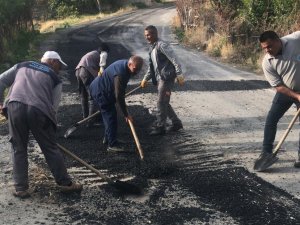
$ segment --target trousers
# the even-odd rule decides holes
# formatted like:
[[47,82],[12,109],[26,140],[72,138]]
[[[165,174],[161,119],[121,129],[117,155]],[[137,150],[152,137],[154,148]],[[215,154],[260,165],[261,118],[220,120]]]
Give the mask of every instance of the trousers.
[[90,72],[83,67],[80,67],[80,68],[76,70],[75,74],[77,78],[79,91],[81,102],[82,112],[83,118],[85,118],[91,115],[95,112],[95,105],[93,100],[90,94],[89,87],[91,83],[94,79],[93,75],[89,73]]
[[158,85],[158,95],[157,110],[156,119],[157,117],[156,126],[159,127],[165,127],[167,118],[169,118],[172,122],[172,124],[176,124],[181,123],[181,121],[176,114],[174,110],[170,104],[171,92],[172,87],[173,89],[174,83],[174,79],[172,79],[167,81],[161,80],[159,80]]
[[[273,145],[275,138],[277,130],[277,125],[279,121],[289,108],[294,104],[296,104],[297,108],[299,108],[300,104],[297,100],[285,95],[278,92],[277,92],[274,97],[272,103],[272,104],[267,116],[264,130],[263,149],[263,151],[270,153],[272,153],[273,147]],[[300,141],[299,144],[298,151],[300,151]]]
[[24,191],[29,188],[28,173],[28,156],[27,147],[29,140],[29,135],[30,131],[38,143],[45,157],[46,161],[55,180],[58,185],[67,185],[71,183],[71,179],[68,174],[64,162],[63,156],[56,144],[56,128],[53,122],[38,109],[34,107],[18,102],[10,102],[8,105],[8,117],[10,140],[12,147],[13,175],[14,183],[16,191]]

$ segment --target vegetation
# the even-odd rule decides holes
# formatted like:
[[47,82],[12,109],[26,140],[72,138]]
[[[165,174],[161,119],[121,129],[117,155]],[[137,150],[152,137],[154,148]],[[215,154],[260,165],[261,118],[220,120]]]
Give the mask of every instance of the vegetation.
[[71,26],[72,24],[87,21],[93,19],[98,19],[117,11],[122,7],[125,1],[121,0],[116,0],[112,1],[108,0],[34,0],[16,0],[12,1],[4,0],[0,0],[0,72],[8,68],[18,61],[29,59],[33,59],[38,55],[37,52],[36,47],[40,40],[47,36],[46,32],[52,32],[59,28],[65,28]]
[[[177,23],[177,34],[179,29],[182,30],[180,39],[187,44],[206,51],[213,56],[219,56],[228,61],[249,65],[254,68],[260,67],[261,53],[257,39],[260,33],[266,30],[275,30],[281,36],[297,30],[299,30],[300,19],[299,15],[300,11],[300,2],[293,0],[201,0],[177,0],[176,3],[179,16],[180,24]],[[182,32],[184,36],[182,39]]]

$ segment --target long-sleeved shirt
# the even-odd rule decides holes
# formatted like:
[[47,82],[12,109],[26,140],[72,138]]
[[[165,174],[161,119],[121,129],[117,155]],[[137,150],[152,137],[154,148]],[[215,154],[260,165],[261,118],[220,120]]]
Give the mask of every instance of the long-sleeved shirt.
[[[161,69],[168,65],[165,64],[171,63],[174,66],[175,70],[175,74],[178,75],[182,74],[182,72],[180,64],[178,63],[174,53],[171,47],[166,43],[160,40],[156,41],[158,42],[152,43],[154,44],[150,47],[149,56],[150,65],[152,63],[152,67],[151,65],[149,66],[147,71],[144,77],[145,80],[149,80],[150,78],[154,76],[157,80],[161,79]],[[162,60],[162,57],[160,57],[160,54],[166,57],[169,60]]]
[[[56,125],[56,114],[60,100],[62,88],[62,84],[59,78],[55,72],[46,64],[30,61],[17,64],[8,70],[4,72],[0,75],[0,104],[6,108],[7,104],[12,101],[17,101],[29,105],[36,107],[52,120]],[[4,93],[5,89],[11,87],[5,101],[4,100]]]

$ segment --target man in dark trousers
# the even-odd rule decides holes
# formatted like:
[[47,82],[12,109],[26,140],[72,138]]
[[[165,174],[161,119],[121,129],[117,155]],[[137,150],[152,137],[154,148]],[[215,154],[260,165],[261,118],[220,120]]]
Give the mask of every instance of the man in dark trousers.
[[[57,52],[52,51],[48,51],[42,56],[41,63],[30,61],[17,64],[0,75],[0,107],[1,111],[8,119],[10,139],[12,146],[13,176],[15,189],[12,195],[22,198],[29,197],[28,164],[27,147],[29,139],[29,133],[30,131],[38,143],[44,155],[56,182],[63,192],[82,191],[82,185],[73,182],[67,172],[64,162],[63,156],[56,144],[55,136],[57,123],[56,118],[56,114],[61,95],[62,83],[58,75],[59,70],[66,65],[61,59]],[[10,87],[6,100],[3,102],[5,89]]]
[[[167,43],[161,41],[158,37],[158,32],[155,26],[149,24],[144,31],[144,35],[146,39],[150,45],[149,58],[149,66],[147,71],[141,83],[142,88],[146,87],[148,80],[152,79],[153,84],[158,84],[157,119],[153,128],[150,135],[161,135],[165,134],[166,130],[170,132],[177,131],[183,128],[182,122],[178,117],[170,104],[171,91],[174,85],[175,80],[177,80],[180,86],[184,84],[184,79],[181,68],[175,57],[174,53]],[[172,125],[166,128],[166,121],[168,117],[172,121]]]
[[[81,98],[82,114],[84,119],[91,115],[95,112],[94,102],[91,98],[89,91],[89,86],[94,79],[97,75],[101,76],[103,72],[106,65],[109,48],[106,43],[102,43],[98,49],[87,53],[82,57],[75,70],[75,74],[78,82],[79,92]],[[93,122],[91,121],[87,126],[91,126]]]
[[[259,39],[261,47],[266,53],[262,62],[262,69],[267,80],[276,91],[273,101],[266,120],[264,131],[263,147],[262,152],[258,159],[264,158],[272,153],[274,140],[276,135],[277,127],[278,122],[288,109],[289,109],[294,103],[299,110],[300,104],[300,30],[280,38],[275,31],[265,31],[260,35]],[[299,139],[298,156],[293,166],[300,169],[300,141]]]
[[101,112],[105,128],[104,141],[108,143],[107,151],[116,152],[120,151],[124,151],[123,146],[117,140],[117,113],[115,103],[118,104],[127,122],[132,119],[127,110],[125,99],[125,94],[126,88],[130,78],[137,74],[141,69],[143,65],[143,59],[138,56],[133,56],[126,60],[119,60],[115,62],[105,69],[103,75],[98,77],[91,83],[90,88],[90,92],[93,99],[97,104]]

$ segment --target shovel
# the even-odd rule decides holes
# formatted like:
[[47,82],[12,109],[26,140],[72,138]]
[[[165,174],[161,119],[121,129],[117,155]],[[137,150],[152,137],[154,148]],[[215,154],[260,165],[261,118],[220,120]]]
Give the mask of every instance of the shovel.
[[[68,138],[77,128],[77,127],[86,122],[90,120],[102,112],[98,111],[88,117],[78,122],[77,122],[69,128],[67,130],[64,135],[65,138]],[[141,88],[141,86],[139,86],[137,87],[125,94],[125,97],[129,96],[131,94],[137,90]]]
[[64,135],[65,138],[68,138],[72,132],[73,133],[77,128],[77,127],[86,122],[90,120],[95,117],[101,113],[102,112],[98,111],[93,114],[78,122],[77,122],[66,131]]
[[256,161],[254,165],[254,170],[260,172],[264,171],[265,170],[275,163],[279,158],[276,156],[279,150],[287,136],[300,114],[300,107],[297,112],[293,118],[284,134],[276,146],[273,152],[273,153],[266,155]]
[[141,146],[137,135],[133,124],[129,119],[128,122],[131,129],[132,133],[133,134],[136,145],[141,159],[142,161],[144,158],[144,156],[143,151]]
[[131,184],[121,181],[118,180],[114,181],[108,177],[103,174],[98,170],[81,159],[68,150],[64,147],[57,143],[58,148],[64,152],[66,154],[80,163],[89,169],[93,172],[100,177],[110,185],[121,191],[125,193],[134,194],[141,194],[142,192],[140,188],[132,184]]

